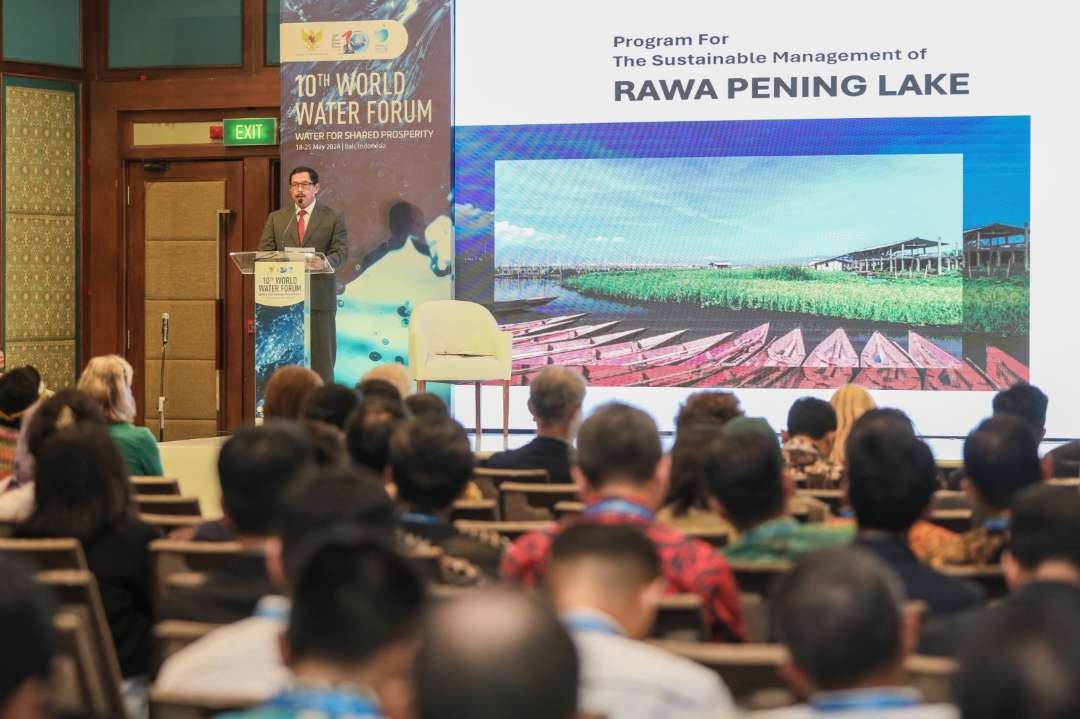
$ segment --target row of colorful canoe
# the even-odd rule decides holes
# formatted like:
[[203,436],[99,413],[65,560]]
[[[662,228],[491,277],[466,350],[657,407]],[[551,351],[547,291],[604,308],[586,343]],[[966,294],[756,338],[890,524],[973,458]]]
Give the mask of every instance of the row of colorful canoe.
[[580,314],[501,326],[512,335],[514,381],[525,385],[544,366],[560,365],[579,369],[592,386],[650,386],[831,388],[851,381],[876,389],[994,390],[1028,378],[1028,367],[998,348],[989,346],[984,370],[967,360],[960,360],[914,331],[909,331],[907,351],[879,332],[874,332],[861,352],[856,352],[844,328],[837,329],[807,353],[801,329],[796,328],[768,342],[768,322],[741,333],[726,332],[679,343],[686,329],[644,337],[645,329],[611,331],[619,321],[574,326],[584,315]]

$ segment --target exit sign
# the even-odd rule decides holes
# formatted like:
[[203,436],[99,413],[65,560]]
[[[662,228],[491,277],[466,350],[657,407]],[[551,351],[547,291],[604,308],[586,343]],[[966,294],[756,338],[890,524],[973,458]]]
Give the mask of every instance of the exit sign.
[[224,120],[224,146],[278,145],[277,132],[277,118],[238,118]]

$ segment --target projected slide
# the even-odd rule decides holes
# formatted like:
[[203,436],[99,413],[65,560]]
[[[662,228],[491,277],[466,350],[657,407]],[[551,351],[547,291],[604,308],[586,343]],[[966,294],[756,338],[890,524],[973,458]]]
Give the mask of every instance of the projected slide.
[[566,126],[459,128],[457,138],[458,296],[487,303],[514,338],[513,380],[524,385],[545,365],[578,367],[591,386],[829,389],[849,382],[884,390],[995,390],[1029,376],[1029,120],[1025,117],[954,118],[621,124]]

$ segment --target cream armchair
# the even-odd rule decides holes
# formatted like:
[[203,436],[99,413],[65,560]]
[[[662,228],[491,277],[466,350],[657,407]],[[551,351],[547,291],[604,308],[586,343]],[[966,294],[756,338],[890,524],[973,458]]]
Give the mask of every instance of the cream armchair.
[[427,381],[475,384],[476,396],[475,403],[476,445],[479,449],[482,430],[481,417],[481,388],[484,381],[500,380],[503,387],[503,427],[504,445],[508,436],[509,402],[509,388],[511,373],[511,334],[500,331],[492,314],[482,305],[470,302],[451,300],[438,300],[423,303],[413,311],[409,329],[409,365],[414,374],[418,390],[423,393]]

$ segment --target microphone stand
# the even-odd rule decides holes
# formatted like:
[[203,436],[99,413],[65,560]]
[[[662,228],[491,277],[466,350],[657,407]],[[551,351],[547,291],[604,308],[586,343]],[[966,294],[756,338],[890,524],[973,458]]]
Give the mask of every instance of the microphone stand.
[[165,432],[165,404],[166,400],[165,395],[164,381],[165,375],[165,358],[168,341],[167,330],[162,337],[162,349],[160,362],[159,385],[158,410],[159,427],[158,438],[158,442],[164,442]]

